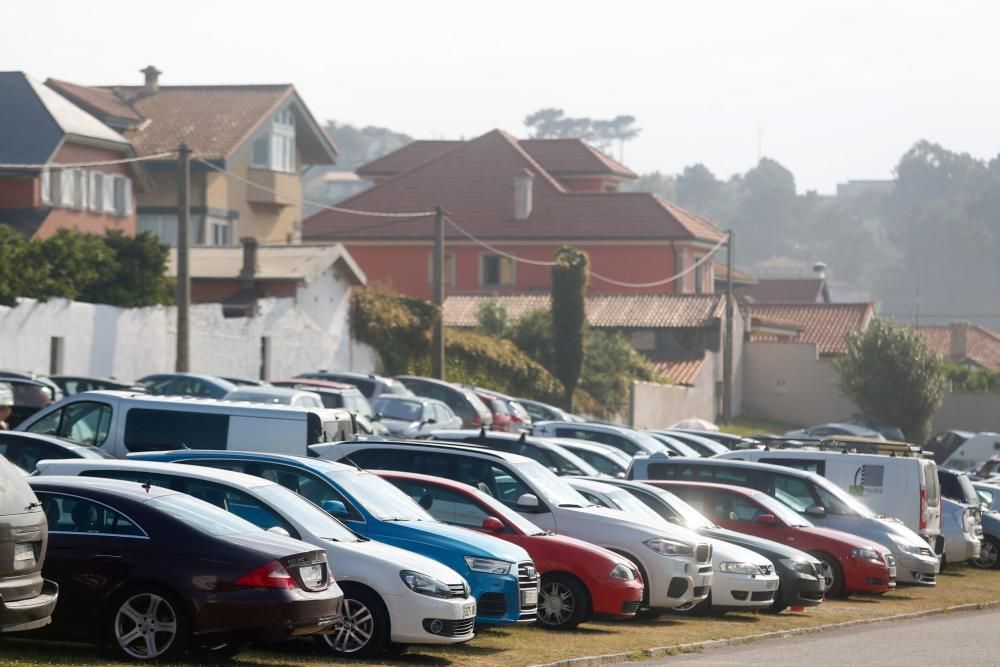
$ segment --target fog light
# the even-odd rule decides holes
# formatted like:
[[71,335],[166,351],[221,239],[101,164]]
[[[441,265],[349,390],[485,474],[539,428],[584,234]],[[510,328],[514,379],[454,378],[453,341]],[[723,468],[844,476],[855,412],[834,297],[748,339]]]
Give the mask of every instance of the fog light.
[[438,619],[433,619],[429,624],[428,628],[431,633],[436,634],[440,634],[444,628],[442,621]]

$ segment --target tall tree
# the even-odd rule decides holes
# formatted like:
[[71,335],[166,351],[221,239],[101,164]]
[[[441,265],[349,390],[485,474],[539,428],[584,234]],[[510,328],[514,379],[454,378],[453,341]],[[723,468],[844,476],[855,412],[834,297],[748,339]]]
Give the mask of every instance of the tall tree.
[[586,313],[585,297],[589,280],[589,257],[584,251],[568,246],[564,246],[556,253],[555,264],[552,269],[551,301],[554,341],[554,373],[565,389],[564,407],[572,411],[573,397],[580,379],[585,357]]

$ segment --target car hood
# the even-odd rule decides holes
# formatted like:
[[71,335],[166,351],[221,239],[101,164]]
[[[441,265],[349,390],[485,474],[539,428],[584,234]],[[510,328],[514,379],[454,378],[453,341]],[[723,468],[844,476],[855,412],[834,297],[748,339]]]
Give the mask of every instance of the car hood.
[[404,521],[387,524],[404,530],[397,530],[394,540],[414,543],[414,548],[419,550],[419,546],[429,546],[448,551],[457,552],[461,551],[463,555],[497,559],[512,562],[531,560],[529,555],[523,548],[511,543],[492,536],[482,534],[472,530],[437,522],[423,521]]
[[414,423],[417,423],[418,420],[411,421],[382,417],[380,421],[390,432],[401,432],[411,428]]
[[350,566],[341,567],[340,564],[349,559],[365,559],[370,566],[376,563],[384,568],[384,572],[378,574],[388,577],[397,576],[400,570],[413,570],[432,577],[446,584],[457,584],[463,581],[462,577],[453,569],[435,560],[411,551],[373,540],[366,540],[352,543],[333,542],[325,541],[328,545],[329,562],[335,576],[349,572]]
[[635,542],[643,541],[656,537],[664,537],[686,541],[692,544],[704,543],[709,541],[697,533],[686,528],[665,522],[659,523],[653,520],[648,520],[643,516],[616,509],[597,507],[587,508],[559,508],[556,520],[557,532],[579,537],[581,532],[589,537],[580,539],[597,541],[605,534],[627,535]]
[[906,526],[903,522],[896,519],[882,518],[869,519],[871,528],[876,532],[883,532],[889,534],[897,541],[910,546],[927,547],[929,544],[916,533]]
[[712,528],[699,531],[704,536],[734,544],[760,553],[771,560],[785,558],[800,560],[807,558],[812,560],[811,556],[797,549],[778,542],[759,537],[722,528]]
[[712,539],[711,542],[713,546],[713,564],[725,562],[741,562],[764,566],[771,565],[771,561],[767,558],[747,548],[718,539]]
[[611,566],[626,561],[623,557],[609,550],[586,541],[565,535],[551,534],[528,536],[531,548],[538,548],[542,555],[558,554],[562,558],[605,558]]

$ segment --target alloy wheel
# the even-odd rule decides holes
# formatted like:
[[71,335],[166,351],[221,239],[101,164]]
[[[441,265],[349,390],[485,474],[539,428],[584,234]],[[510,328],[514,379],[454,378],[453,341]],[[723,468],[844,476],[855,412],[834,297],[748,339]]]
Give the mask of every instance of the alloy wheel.
[[559,582],[552,582],[541,585],[537,609],[537,613],[541,622],[546,625],[560,625],[567,622],[572,615],[576,607],[576,601],[573,592],[566,586]]
[[154,593],[139,593],[128,598],[119,606],[114,619],[114,636],[122,651],[135,659],[148,660],[157,658],[166,653],[177,638],[178,626],[177,613],[168,600]]
[[322,635],[324,640],[335,652],[345,654],[352,654],[362,650],[369,642],[374,632],[375,620],[371,610],[358,600],[345,597],[343,607],[343,620],[332,633]]
[[834,575],[832,566],[824,560],[821,561],[822,564],[821,571],[824,583],[824,595],[828,596],[834,583]]
[[979,558],[974,560],[973,563],[976,567],[983,569],[991,569],[997,567],[998,559],[1000,559],[1000,552],[996,543],[991,539],[985,539],[981,545],[981,552]]

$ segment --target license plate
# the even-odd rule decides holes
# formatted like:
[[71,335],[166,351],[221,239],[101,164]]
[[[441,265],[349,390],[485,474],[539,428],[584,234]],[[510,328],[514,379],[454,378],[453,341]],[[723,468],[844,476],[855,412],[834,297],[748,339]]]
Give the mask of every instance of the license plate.
[[766,582],[766,590],[776,590],[778,587],[779,581],[777,580],[770,580]]
[[15,543],[13,562],[34,561],[34,549],[32,544],[28,543]]
[[462,614],[462,618],[465,619],[476,616],[476,603],[471,604],[467,604],[463,606]]
[[525,590],[521,592],[521,605],[537,605],[538,594],[537,590]]
[[895,567],[890,567],[889,570],[889,578],[891,579],[895,579],[897,574],[897,571]]
[[308,565],[299,568],[300,575],[307,587],[313,588],[321,586],[322,581],[322,566],[318,565]]

